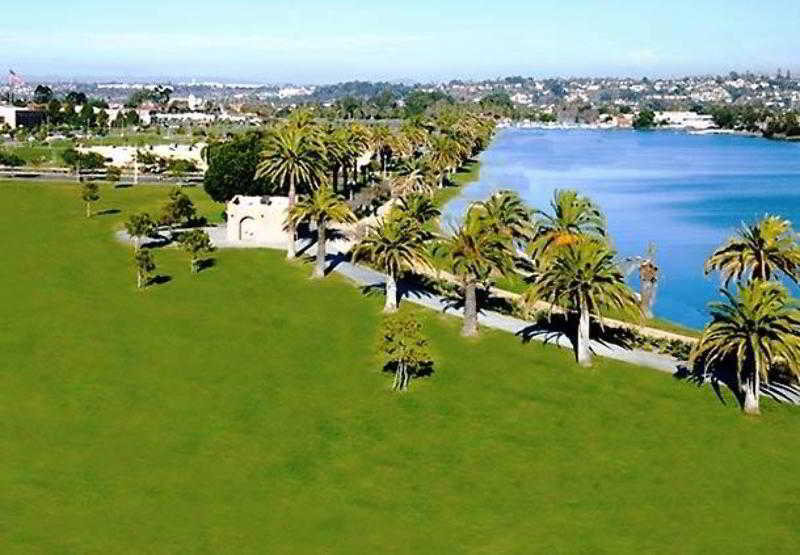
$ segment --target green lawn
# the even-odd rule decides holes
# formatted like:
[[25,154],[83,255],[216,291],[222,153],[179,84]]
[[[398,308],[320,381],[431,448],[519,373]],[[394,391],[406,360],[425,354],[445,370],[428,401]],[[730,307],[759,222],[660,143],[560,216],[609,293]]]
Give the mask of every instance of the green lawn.
[[[744,418],[729,399],[725,407],[708,391],[656,372],[601,360],[592,371],[576,368],[568,352],[485,330],[477,341],[462,340],[457,319],[419,310],[437,360],[435,375],[412,383],[408,395],[390,393],[391,378],[381,373],[373,351],[382,302],[333,275],[321,283],[308,281],[309,265],[285,263],[283,253],[251,250],[217,252],[215,266],[193,277],[184,254],[172,249],[157,253],[158,271],[172,280],[137,293],[129,247],[115,243],[111,233],[132,210],[156,208],[169,192],[162,187],[103,190],[99,208],[122,211],[86,220],[75,184],[0,183],[3,270],[0,274],[0,354],[0,553],[358,553],[545,552],[670,553],[793,552],[800,537],[796,521],[800,511],[798,409],[765,403],[761,419]],[[202,210],[215,215],[221,208],[204,200]]]

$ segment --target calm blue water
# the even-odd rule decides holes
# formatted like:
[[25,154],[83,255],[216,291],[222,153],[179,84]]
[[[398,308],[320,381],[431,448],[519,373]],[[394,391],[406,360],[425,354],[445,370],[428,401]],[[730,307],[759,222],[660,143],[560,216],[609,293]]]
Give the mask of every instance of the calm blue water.
[[[498,188],[517,190],[532,207],[547,209],[554,189],[571,188],[588,195],[605,210],[615,246],[621,255],[643,255],[651,241],[657,245],[657,260],[662,272],[654,310],[656,315],[693,327],[701,327],[708,321],[706,304],[718,297],[719,279],[715,276],[703,277],[703,264],[708,255],[743,222],[757,219],[767,212],[785,216],[800,226],[800,144],[734,136],[699,136],[676,132],[661,132],[508,129],[500,132],[489,149],[483,153],[480,180],[467,186],[444,210],[446,219],[459,219],[469,202],[485,199]],[[632,276],[632,285],[638,288],[638,280]]]

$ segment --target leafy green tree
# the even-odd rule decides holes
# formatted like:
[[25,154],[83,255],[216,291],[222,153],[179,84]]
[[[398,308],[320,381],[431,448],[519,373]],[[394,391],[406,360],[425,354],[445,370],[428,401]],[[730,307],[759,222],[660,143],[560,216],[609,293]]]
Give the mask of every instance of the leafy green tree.
[[196,217],[196,210],[192,201],[181,189],[176,187],[170,193],[167,201],[162,208],[160,220],[159,220],[162,225],[172,226],[185,224],[190,222]]
[[87,128],[91,128],[95,127],[97,119],[94,109],[89,103],[84,103],[78,115],[78,121],[81,126]]
[[513,260],[509,238],[496,232],[489,227],[473,224],[478,220],[468,214],[467,221],[436,245],[435,252],[444,256],[449,269],[457,276],[464,290],[464,320],[461,332],[463,336],[475,336],[478,332],[478,308],[477,288],[480,283],[486,283],[494,273],[507,274],[513,267]]
[[417,375],[423,370],[427,370],[432,364],[432,357],[427,340],[423,335],[421,323],[410,314],[396,313],[385,316],[381,326],[379,350],[386,367],[394,368],[395,374],[393,389],[397,391],[407,391],[412,377]]
[[91,204],[100,200],[99,189],[97,183],[90,181],[85,181],[81,187],[81,199],[86,203],[86,218],[92,217]]
[[0,166],[19,167],[25,165],[25,160],[16,154],[15,153],[2,150],[0,150]]
[[334,193],[332,187],[328,185],[323,185],[314,190],[311,195],[303,197],[289,210],[288,219],[295,226],[304,221],[310,221],[316,224],[318,234],[316,260],[312,278],[323,278],[325,274],[326,240],[326,234],[327,226],[331,223],[354,223],[356,218],[348,204],[340,197]]
[[134,262],[136,267],[137,279],[137,288],[140,289],[144,288],[149,284],[150,276],[156,267],[154,257],[151,251],[147,249],[139,249],[134,252]]
[[800,278],[800,246],[792,229],[791,222],[777,216],[768,215],[751,226],[743,224],[739,231],[709,257],[705,264],[705,275],[715,270],[719,271],[727,287],[733,279],[740,281],[744,278],[752,279],[769,280],[783,274],[797,283]]
[[425,245],[426,235],[418,225],[409,225],[408,221],[388,218],[379,221],[377,225],[369,229],[366,235],[353,250],[353,261],[365,260],[387,274],[384,312],[394,312],[397,308],[397,281],[405,272],[410,271],[419,266],[431,268],[430,258]]
[[53,92],[51,88],[45,85],[38,85],[34,91],[33,101],[35,104],[42,105],[48,104],[53,98]]
[[602,241],[587,239],[558,247],[558,252],[541,271],[534,273],[533,281],[525,296],[529,304],[540,300],[550,303],[551,311],[558,307],[564,309],[574,326],[575,347],[578,363],[582,366],[590,366],[592,357],[590,347],[590,316],[596,316],[602,322],[603,314],[613,309],[637,316],[641,314],[637,298],[626,282],[615,260],[615,253]]
[[[298,187],[309,189],[319,184],[326,172],[327,164],[323,145],[312,125],[286,125],[271,132],[267,137],[262,154],[262,161],[257,165],[255,178],[265,178],[287,191],[289,210],[294,206]],[[296,227],[290,223],[289,230],[289,242],[287,250],[287,259],[295,258],[295,245]]]
[[636,129],[649,129],[655,125],[655,114],[652,110],[646,109],[642,109],[639,113],[633,120],[633,127]]
[[106,180],[111,183],[118,183],[121,179],[122,171],[119,167],[115,166],[108,166],[106,169]]
[[99,129],[104,130],[109,126],[109,115],[107,111],[103,109],[101,109],[96,116],[96,120],[95,121],[96,125]]
[[707,368],[720,364],[735,362],[737,379],[740,391],[744,398],[742,406],[745,413],[754,415],[759,414],[760,381],[768,382],[770,369],[778,362],[795,375],[800,375],[800,309],[796,300],[792,299],[784,287],[774,282],[756,280],[739,287],[736,297],[725,289],[721,290],[728,302],[715,302],[710,305],[712,320],[706,327],[692,355],[692,360],[702,360]]
[[209,236],[205,230],[195,229],[190,231],[182,233],[178,238],[178,242],[180,246],[190,257],[190,269],[191,273],[198,273],[200,260],[202,255],[212,252],[214,249]]
[[129,236],[134,239],[134,249],[139,250],[142,237],[150,236],[155,230],[156,225],[148,213],[143,212],[141,213],[131,215],[125,223],[125,229]]
[[261,159],[261,153],[263,149],[264,133],[256,131],[237,136],[230,140],[223,143],[210,143],[206,149],[206,158],[208,165],[203,181],[203,186],[211,198],[218,202],[227,202],[237,195],[254,196],[266,194],[269,190],[269,180],[262,177],[256,177],[256,169]]

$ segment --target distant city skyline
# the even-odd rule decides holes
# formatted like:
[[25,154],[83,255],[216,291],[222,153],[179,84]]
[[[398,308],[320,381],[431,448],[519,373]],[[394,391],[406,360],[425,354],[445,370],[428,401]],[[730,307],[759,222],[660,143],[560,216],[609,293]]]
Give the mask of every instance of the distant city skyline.
[[20,2],[4,7],[4,20],[13,23],[0,36],[0,62],[29,78],[111,80],[209,80],[246,82],[316,84],[351,80],[436,81],[455,79],[487,79],[512,75],[543,77],[668,77],[750,71],[773,74],[778,68],[793,70],[800,41],[794,29],[800,18],[800,3],[784,0],[769,0],[759,3],[743,0],[606,1],[528,2],[501,0],[489,4],[469,0],[407,1],[402,3],[326,2],[311,0],[303,2],[230,0],[223,6],[219,2],[174,0],[167,3],[148,0],[113,7],[98,0],[79,0],[75,2],[45,2],[34,11]]

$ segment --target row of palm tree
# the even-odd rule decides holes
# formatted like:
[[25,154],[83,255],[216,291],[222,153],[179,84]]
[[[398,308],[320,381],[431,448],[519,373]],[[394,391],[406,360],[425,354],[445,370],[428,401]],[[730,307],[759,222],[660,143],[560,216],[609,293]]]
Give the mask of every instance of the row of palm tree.
[[637,298],[627,285],[608,240],[603,214],[589,199],[572,191],[557,191],[551,204],[552,212],[532,211],[513,191],[499,191],[486,200],[471,205],[462,224],[451,232],[434,238],[434,249],[428,249],[431,237],[425,237],[420,220],[402,216],[404,207],[421,201],[413,196],[371,230],[355,251],[355,258],[369,260],[389,275],[385,310],[391,311],[396,308],[396,279],[405,272],[432,266],[431,255],[437,256],[460,282],[464,305],[463,336],[473,336],[478,333],[479,287],[488,288],[494,278],[526,268],[530,285],[525,297],[528,302],[545,301],[554,309],[560,307],[567,310],[575,325],[576,353],[580,365],[590,365],[589,326],[591,315],[601,319],[610,310],[640,314]]
[[[492,120],[455,108],[451,108],[436,121],[410,121],[394,130],[385,125],[367,126],[358,123],[342,126],[323,126],[315,121],[312,113],[306,110],[297,110],[284,122],[277,125],[267,134],[261,161],[257,168],[256,177],[266,179],[280,187],[288,196],[290,210],[295,205],[298,191],[307,194],[328,181],[334,194],[340,193],[340,179],[344,190],[352,193],[358,185],[359,159],[375,156],[379,165],[379,178],[389,180],[398,197],[413,192],[432,192],[435,186],[443,187],[447,173],[452,173],[487,144],[494,127]],[[294,259],[297,217],[289,220],[289,242],[286,257]]]
[[[478,333],[478,287],[486,287],[495,277],[524,268],[529,284],[525,297],[528,302],[546,301],[552,309],[563,308],[575,328],[576,357],[581,365],[590,365],[589,331],[592,317],[600,321],[611,310],[641,317],[642,306],[628,285],[610,242],[603,213],[590,199],[571,190],[555,192],[549,211],[530,210],[515,192],[502,191],[470,207],[462,225],[439,238],[426,231],[426,222],[439,215],[429,196],[457,167],[486,144],[492,125],[474,116],[445,110],[430,122],[408,122],[395,131],[386,126],[367,127],[360,124],[324,128],[315,123],[309,112],[298,111],[269,134],[257,174],[283,186],[290,198],[288,258],[294,257],[295,227],[302,221],[315,222],[320,238],[314,277],[324,276],[325,236],[328,224],[355,222],[355,216],[338,191],[357,186],[359,159],[372,152],[377,162],[377,178],[389,180],[400,201],[393,211],[374,225],[352,252],[355,261],[365,260],[387,273],[385,311],[390,312],[397,308],[397,280],[416,269],[433,267],[432,256],[439,255],[461,284],[464,301],[464,336]],[[800,314],[796,303],[776,280],[781,275],[798,282],[800,253],[790,222],[770,215],[758,223],[747,227],[710,256],[705,272],[719,271],[726,286],[723,292],[728,302],[711,305],[712,320],[693,353],[709,365],[735,359],[745,412],[758,413],[759,382],[768,379],[770,368],[779,363],[797,375],[800,364]],[[297,189],[313,193],[296,202]],[[736,294],[726,289],[735,281]]]
[[[786,278],[797,284],[800,279],[800,245],[789,221],[774,215],[767,215],[755,224],[745,225],[732,237],[709,257],[705,266],[706,275],[717,270],[723,282],[722,294],[725,301],[712,303],[710,307],[712,320],[706,327],[692,355],[694,361],[702,364],[706,370],[721,367],[735,368],[735,376],[744,412],[753,415],[760,414],[759,398],[762,382],[767,383],[773,370],[778,368],[800,377],[800,305],[780,282],[780,278]],[[732,283],[736,286],[732,293],[729,288]]]

